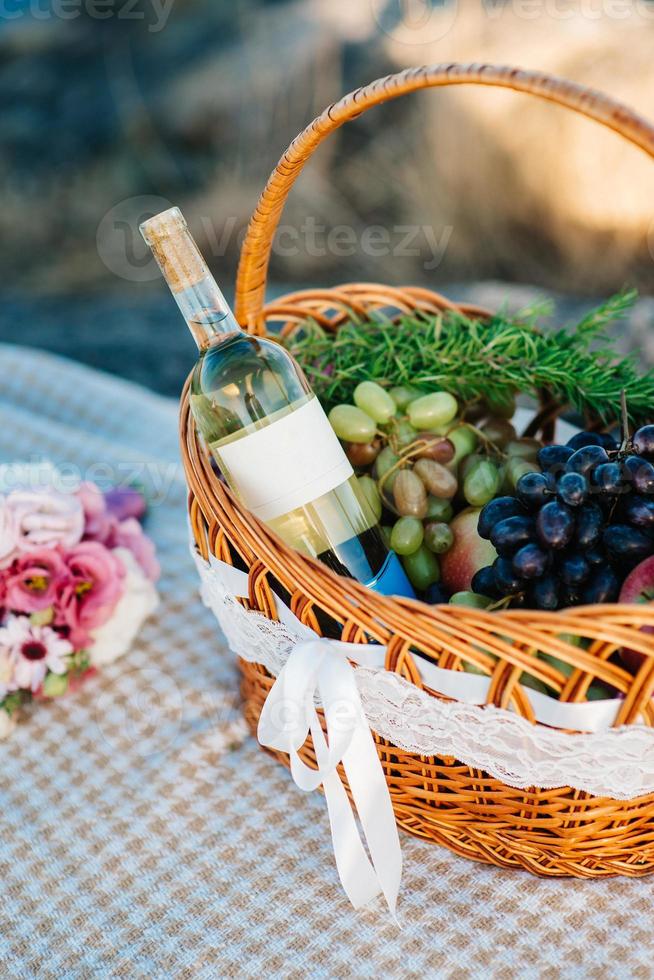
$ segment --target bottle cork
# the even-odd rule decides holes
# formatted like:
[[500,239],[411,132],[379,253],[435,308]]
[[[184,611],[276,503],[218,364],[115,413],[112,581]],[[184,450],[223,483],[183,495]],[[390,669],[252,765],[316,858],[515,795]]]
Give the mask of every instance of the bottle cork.
[[209,273],[207,266],[190,234],[185,220],[179,208],[173,207],[156,215],[142,223],[139,227],[144,239],[151,249],[164,277],[173,293],[179,293],[201,282]]

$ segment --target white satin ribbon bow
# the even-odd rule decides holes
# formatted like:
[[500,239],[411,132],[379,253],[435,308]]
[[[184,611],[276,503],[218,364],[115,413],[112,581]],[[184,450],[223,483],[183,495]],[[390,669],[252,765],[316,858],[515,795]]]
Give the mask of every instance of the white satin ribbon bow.
[[[290,754],[292,778],[300,789],[310,792],[322,784],[326,799],[337,868],[342,885],[353,906],[357,909],[365,905],[381,892],[394,915],[401,877],[402,861],[398,832],[385,777],[362,706],[353,670],[348,660],[353,645],[317,638],[297,642],[268,696],[259,719],[258,738],[262,745]],[[303,762],[298,753],[310,732],[319,768],[313,770]],[[370,856],[366,852],[348,796],[336,769],[342,763]],[[318,693],[326,718],[327,740],[323,732],[314,702]]]

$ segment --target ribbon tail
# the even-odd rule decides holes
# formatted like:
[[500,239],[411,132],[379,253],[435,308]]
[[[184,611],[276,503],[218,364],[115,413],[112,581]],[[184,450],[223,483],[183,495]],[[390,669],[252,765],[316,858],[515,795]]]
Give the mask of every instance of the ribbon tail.
[[402,856],[397,825],[386,780],[371,733],[362,715],[361,722],[354,733],[351,744],[343,758],[343,764],[371,857],[379,887],[385,898],[391,913],[395,916],[402,872]]
[[381,889],[376,872],[365,850],[347,793],[335,766],[327,768],[329,749],[318,716],[314,713],[310,730],[318,765],[323,771],[322,783],[326,800],[336,866],[344,891],[355,909],[365,906],[380,893]]
[[346,660],[324,662],[318,678],[327,722],[328,737],[332,742],[332,731],[338,732],[340,716],[346,705],[349,710],[349,736],[340,756],[368,848],[373,869],[378,882],[378,890],[383,893],[391,913],[395,915],[402,870],[402,858],[397,826],[386,779],[363,708],[353,670]]
[[[310,791],[323,784],[337,869],[344,891],[356,910],[364,906],[382,892],[394,917],[399,889],[402,863],[397,828],[384,773],[365,717],[353,671],[340,648],[341,658],[332,658],[326,654],[335,648],[323,640],[302,642],[296,645],[268,695],[259,719],[258,736],[261,744],[289,753],[293,779],[301,790]],[[318,768],[308,766],[298,755],[310,732]],[[323,731],[314,703],[316,686],[320,692],[326,720],[327,737]],[[343,764],[351,792],[352,805],[337,769],[340,760]]]
[[335,861],[339,877],[344,890],[353,907],[357,910],[369,904],[381,891],[378,877],[365,851],[347,794],[338,774],[334,772],[324,778],[323,784],[332,836]]

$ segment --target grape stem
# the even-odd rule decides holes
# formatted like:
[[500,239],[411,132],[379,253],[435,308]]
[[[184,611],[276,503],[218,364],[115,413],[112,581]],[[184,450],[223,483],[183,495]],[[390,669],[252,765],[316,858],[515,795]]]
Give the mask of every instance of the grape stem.
[[481,441],[486,449],[490,449],[491,453],[503,459],[508,459],[508,454],[503,452],[498,445],[491,440],[483,431],[469,422],[460,421],[446,433],[445,439],[453,431],[463,426],[472,431]]
[[[377,484],[380,494],[383,492],[383,486],[391,474],[402,467],[407,461],[423,452],[435,439],[446,439],[451,432],[460,427],[466,427],[475,433],[484,444],[485,448],[502,459],[507,459],[508,455],[500,450],[498,446],[479,429],[466,421],[460,421],[455,425],[451,427],[444,436],[434,435],[434,440],[424,438],[415,440],[406,447],[404,451],[400,453],[397,461],[378,479]],[[388,434],[387,439],[392,449],[396,451],[397,443],[393,438],[393,434]],[[384,432],[378,432],[378,435],[384,436]]]
[[631,440],[629,426],[629,420],[626,393],[625,389],[623,388],[620,394],[621,419],[622,437],[622,443],[620,449],[621,452],[626,452],[630,447]]
[[519,593],[515,595],[509,595],[502,598],[486,607],[486,611],[489,612],[507,608],[513,599],[517,598],[524,595],[524,593]]
[[[475,433],[487,450],[490,449],[491,453],[503,459],[507,459],[508,455],[501,450],[499,446],[490,439],[485,433],[470,422],[463,419],[458,419],[455,424],[448,429],[444,435],[440,436],[441,439],[447,439],[451,432],[464,426]],[[395,432],[384,433],[378,430],[376,434],[386,438],[393,451],[397,451],[397,438]],[[423,448],[429,445],[429,441],[424,440],[410,443],[408,448],[419,444]],[[406,421],[409,417],[406,415],[392,421]],[[438,435],[434,433],[435,439]]]
[[[434,440],[423,439],[415,440],[406,447],[404,451],[400,453],[397,461],[386,471],[382,475],[377,482],[378,488],[381,494],[384,485],[390,475],[397,470],[403,467],[405,462],[424,451]],[[442,439],[447,438],[435,436],[435,439]]]

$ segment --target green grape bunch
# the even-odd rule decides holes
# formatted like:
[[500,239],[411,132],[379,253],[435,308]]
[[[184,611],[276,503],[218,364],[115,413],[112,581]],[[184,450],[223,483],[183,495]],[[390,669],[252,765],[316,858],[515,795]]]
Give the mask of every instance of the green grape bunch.
[[389,547],[399,556],[414,587],[431,601],[447,601],[447,584],[440,573],[442,563],[455,544],[456,536],[450,522],[462,511],[481,508],[501,492],[514,492],[518,479],[537,468],[535,461],[542,444],[533,438],[519,438],[510,420],[492,415],[490,406],[476,406],[474,424],[467,416],[466,410],[450,392],[438,390],[425,393],[409,384],[385,387],[368,379],[355,386],[352,403],[335,404],[328,417],[358,475],[362,489],[381,523]]

